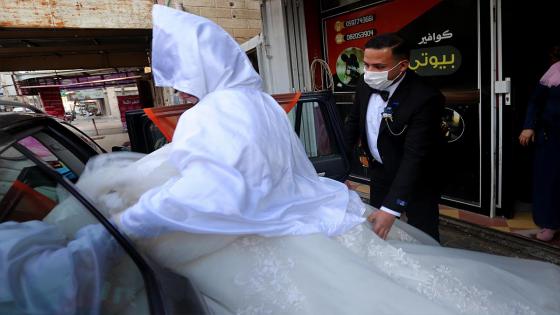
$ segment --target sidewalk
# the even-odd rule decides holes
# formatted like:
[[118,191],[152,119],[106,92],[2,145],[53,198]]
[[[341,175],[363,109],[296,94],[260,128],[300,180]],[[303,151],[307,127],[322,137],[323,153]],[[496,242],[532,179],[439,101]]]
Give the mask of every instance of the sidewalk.
[[129,141],[128,133],[123,128],[120,118],[99,116],[92,116],[88,117],[77,117],[71,124],[91,137],[103,148],[110,153],[113,146],[121,146],[126,145]]

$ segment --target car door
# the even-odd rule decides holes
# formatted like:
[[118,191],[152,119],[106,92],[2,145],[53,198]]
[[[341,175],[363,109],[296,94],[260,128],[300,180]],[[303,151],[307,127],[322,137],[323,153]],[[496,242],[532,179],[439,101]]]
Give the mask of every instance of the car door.
[[7,142],[0,144],[0,278],[7,281],[0,281],[0,314],[48,313],[53,314],[169,314],[182,313],[205,314],[205,307],[188,280],[153,264],[139,253],[131,242],[119,232],[111,222],[73,186],[86,164],[70,149],[63,146],[65,140],[58,138],[54,128],[37,128],[14,136]]
[[[342,132],[342,121],[336,108],[335,99],[330,91],[302,93],[294,108],[288,113],[294,129],[303,143],[308,156],[316,169],[319,175],[341,181],[345,180],[350,171],[349,162],[345,154]],[[144,110],[134,110],[126,112],[126,118],[129,136],[131,143],[131,150],[135,152],[149,153],[167,143],[167,139],[150,119]],[[180,105],[166,107],[164,118],[171,119],[169,125],[171,135],[179,115],[186,109]],[[282,94],[282,96],[292,100],[293,94]]]
[[304,146],[308,156],[319,175],[340,181],[344,181],[347,177],[350,171],[349,162],[345,154],[344,143],[342,131],[342,121],[336,107],[335,101],[332,93],[325,91],[323,92],[308,92],[302,93],[295,108],[295,116],[291,117],[296,133],[300,138]]

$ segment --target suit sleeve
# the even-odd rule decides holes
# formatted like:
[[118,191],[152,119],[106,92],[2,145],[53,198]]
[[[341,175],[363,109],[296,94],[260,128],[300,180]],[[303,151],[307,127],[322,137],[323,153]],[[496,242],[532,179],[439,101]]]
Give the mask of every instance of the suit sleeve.
[[429,98],[411,118],[405,138],[404,143],[402,160],[393,181],[389,192],[384,200],[382,206],[401,213],[407,210],[408,203],[413,195],[422,187],[428,183],[423,182],[429,177],[434,175],[428,173],[438,156],[443,140],[443,136],[441,130],[441,119],[445,102],[442,94],[438,93]]

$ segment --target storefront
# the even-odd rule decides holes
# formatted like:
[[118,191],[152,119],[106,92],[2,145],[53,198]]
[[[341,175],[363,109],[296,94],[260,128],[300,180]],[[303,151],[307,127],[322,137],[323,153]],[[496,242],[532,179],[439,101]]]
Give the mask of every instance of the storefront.
[[[555,43],[554,27],[555,15],[560,5],[555,1],[538,0],[522,4],[499,0],[459,0],[319,1],[271,0],[263,3],[263,33],[260,49],[259,65],[269,91],[305,90],[312,87],[308,65],[317,57],[326,61],[333,76],[335,97],[341,112],[346,113],[352,103],[355,82],[363,72],[363,46],[371,36],[386,32],[397,32],[412,45],[410,69],[441,89],[447,98],[446,121],[450,129],[446,151],[445,190],[443,200],[451,205],[493,217],[497,215],[512,216],[515,208],[522,202],[530,202],[530,152],[520,147],[517,141],[530,92],[547,67],[547,49]],[[367,169],[356,159],[353,164],[353,177],[357,180],[368,179]]]

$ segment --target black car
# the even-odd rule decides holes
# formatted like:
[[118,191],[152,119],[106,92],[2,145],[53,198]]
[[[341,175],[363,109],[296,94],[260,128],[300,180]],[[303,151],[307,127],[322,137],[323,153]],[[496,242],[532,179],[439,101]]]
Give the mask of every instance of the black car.
[[[51,117],[32,107],[10,102],[0,102],[0,178],[0,236],[5,230],[20,226],[39,228],[47,225],[56,227],[57,231],[66,236],[66,242],[57,248],[72,247],[78,241],[81,229],[101,229],[117,247],[117,258],[97,261],[92,265],[107,263],[111,265],[102,274],[94,268],[77,268],[67,283],[56,275],[38,274],[31,280],[25,274],[24,268],[12,268],[16,274],[11,276],[12,281],[34,281],[30,285],[40,291],[44,281],[46,286],[56,283],[60,286],[68,285],[78,293],[81,288],[80,279],[96,279],[100,284],[97,292],[90,294],[99,298],[67,297],[66,305],[50,305],[44,301],[38,304],[42,313],[83,313],[118,314],[126,313],[143,314],[208,314],[205,301],[188,279],[160,267],[140,252],[129,239],[84,196],[75,185],[90,157],[106,152],[86,135],[68,123]],[[343,153],[341,124],[331,93],[303,93],[289,117],[319,175],[341,180],[349,173],[349,164]],[[132,151],[148,153],[168,142],[142,109],[126,113]],[[46,269],[60,267],[52,260],[48,260],[38,248],[45,247],[45,238],[10,239],[11,242],[23,241],[20,250],[27,255],[32,254],[47,261],[41,265]],[[10,302],[0,302],[0,314],[35,313],[35,301],[14,300]],[[86,213],[91,219],[88,226],[76,225],[72,220],[71,211]],[[9,283],[0,283],[0,291],[8,289]],[[73,207],[64,207],[71,198]],[[86,287],[92,288],[90,283],[82,283]],[[25,109],[13,111],[14,107]]]
[[[21,106],[12,102],[0,102],[0,108],[4,109],[0,114],[0,236],[0,292],[13,298],[6,300],[0,298],[0,314],[26,314],[30,313],[53,314],[124,314],[208,314],[206,304],[188,279],[164,269],[153,263],[134,247],[131,241],[80,192],[74,184],[83,172],[86,163],[91,157],[104,152],[95,142],[73,127],[36,110],[14,111],[7,108]],[[59,257],[67,249],[75,249],[85,229],[102,233],[111,245],[111,257],[99,261],[89,256],[80,264],[67,262]],[[91,219],[87,226],[74,226],[75,222],[65,219],[65,211],[86,213]],[[38,230],[36,238],[28,229]],[[54,211],[58,219],[52,219]],[[55,301],[54,296],[64,298]],[[71,200],[71,206],[65,206]]]

